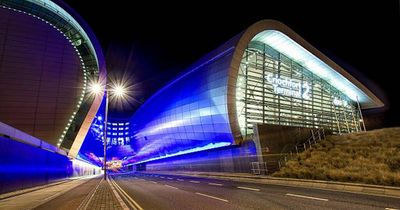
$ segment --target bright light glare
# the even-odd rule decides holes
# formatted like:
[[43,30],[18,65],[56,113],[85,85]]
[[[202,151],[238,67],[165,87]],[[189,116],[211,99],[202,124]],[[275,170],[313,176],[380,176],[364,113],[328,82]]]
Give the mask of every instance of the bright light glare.
[[127,91],[126,90],[123,86],[118,85],[114,87],[112,91],[114,95],[118,97],[122,97],[122,99],[125,95]]
[[102,88],[101,84],[97,83],[92,83],[90,86],[90,92],[96,94],[97,94],[101,93],[103,88]]

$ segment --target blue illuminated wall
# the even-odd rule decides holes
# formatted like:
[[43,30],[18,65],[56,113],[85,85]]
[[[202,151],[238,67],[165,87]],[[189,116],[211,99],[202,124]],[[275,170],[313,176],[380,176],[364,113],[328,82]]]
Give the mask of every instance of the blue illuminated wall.
[[250,162],[256,162],[258,158],[256,154],[256,147],[253,141],[246,141],[239,145],[235,145],[202,151],[174,157],[162,159],[146,163],[145,169],[148,171],[193,171],[216,172],[242,172],[247,173],[251,171],[251,166]]
[[145,103],[135,114],[131,120],[133,135],[131,142],[135,152],[125,163],[138,163],[153,160],[205,150],[231,145],[235,142],[231,132],[227,110],[227,95],[228,71],[233,52],[233,47],[223,52],[217,53],[201,60],[197,63],[185,73],[169,84],[158,92]]
[[0,194],[7,192],[49,183],[50,181],[66,178],[73,175],[72,163],[68,157],[52,152],[45,150],[23,143],[3,137],[0,137]]

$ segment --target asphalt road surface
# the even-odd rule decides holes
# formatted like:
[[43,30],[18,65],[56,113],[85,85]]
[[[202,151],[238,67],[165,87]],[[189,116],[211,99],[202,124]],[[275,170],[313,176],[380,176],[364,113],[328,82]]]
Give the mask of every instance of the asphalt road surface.
[[256,184],[207,178],[197,178],[185,176],[149,174],[137,174],[132,174],[114,175],[113,177],[116,183],[143,209],[148,210],[153,209],[157,210],[162,209],[180,209],[184,210],[207,209],[229,210],[234,209],[361,209],[365,210],[370,209],[400,209],[400,199],[389,197],[368,195],[352,193],[295,187],[264,184]]

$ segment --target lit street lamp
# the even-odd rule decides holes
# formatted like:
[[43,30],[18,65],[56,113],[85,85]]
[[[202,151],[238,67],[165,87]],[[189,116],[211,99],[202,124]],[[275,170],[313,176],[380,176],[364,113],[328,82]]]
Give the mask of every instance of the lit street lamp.
[[103,133],[104,137],[103,135],[104,141],[103,139],[104,149],[104,164],[103,162],[104,168],[104,180],[106,180],[107,174],[106,151],[107,147],[107,129],[108,113],[108,109],[109,95],[110,93],[114,96],[118,98],[124,98],[126,94],[126,89],[122,86],[118,85],[112,86],[109,91],[107,85],[104,88],[101,84],[97,83],[93,83],[90,87],[90,91],[94,94],[99,94],[103,91],[104,91],[106,98],[105,116],[104,120]]

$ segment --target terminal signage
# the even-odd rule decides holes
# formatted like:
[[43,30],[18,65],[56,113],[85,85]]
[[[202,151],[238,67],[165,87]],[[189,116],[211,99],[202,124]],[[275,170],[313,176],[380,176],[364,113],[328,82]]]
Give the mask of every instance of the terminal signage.
[[287,96],[298,98],[306,99],[310,99],[310,92],[311,88],[309,84],[305,80],[302,84],[300,81],[296,81],[292,79],[284,77],[278,77],[278,75],[268,74],[267,74],[265,78],[268,83],[272,84],[273,87],[273,91],[277,94]]
[[344,100],[339,99],[339,98],[336,97],[332,99],[334,100],[332,101],[335,106],[344,106],[344,107],[348,106],[348,102]]

